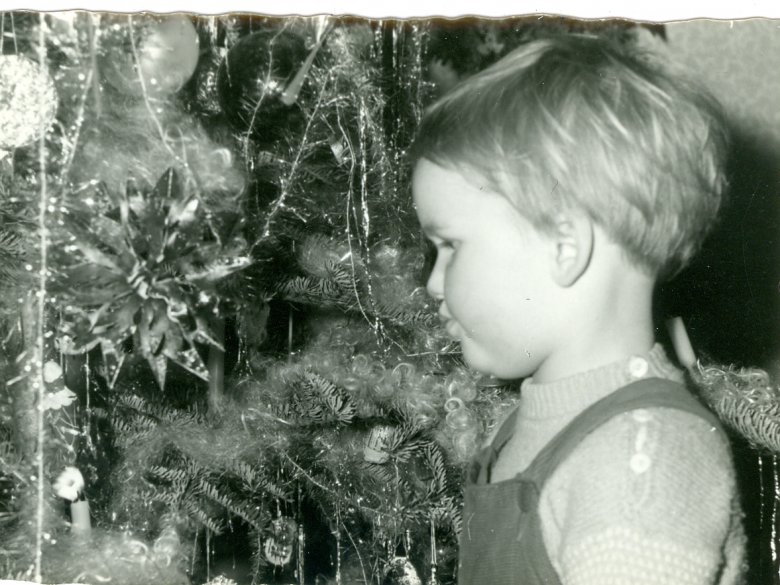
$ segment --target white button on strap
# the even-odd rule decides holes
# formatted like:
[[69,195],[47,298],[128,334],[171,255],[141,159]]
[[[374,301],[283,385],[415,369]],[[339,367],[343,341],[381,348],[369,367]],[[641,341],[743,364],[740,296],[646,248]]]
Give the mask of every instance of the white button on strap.
[[636,474],[641,474],[646,472],[650,468],[651,464],[651,459],[647,454],[643,453],[635,453],[631,458],[630,463],[630,467],[632,471]]
[[643,377],[647,374],[649,367],[648,362],[643,358],[636,356],[630,358],[628,365],[628,371],[632,378],[638,379]]

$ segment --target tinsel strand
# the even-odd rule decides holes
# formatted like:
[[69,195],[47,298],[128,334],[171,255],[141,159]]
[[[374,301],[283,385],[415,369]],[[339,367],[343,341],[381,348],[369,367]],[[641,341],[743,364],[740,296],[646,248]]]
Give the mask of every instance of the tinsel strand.
[[419,24],[412,24],[412,36],[415,47],[412,78],[415,82],[415,99],[411,105],[414,113],[415,128],[418,126],[422,118],[424,110],[424,97],[422,91],[424,83],[423,62],[424,64],[425,49],[424,40],[428,37],[422,32]]
[[778,527],[778,506],[780,503],[780,470],[778,467],[778,456],[774,455],[772,458],[773,484],[773,501],[772,508],[770,545],[772,556],[772,563],[773,571],[778,571],[778,553],[777,549]]
[[364,562],[360,550],[350,532],[344,523],[342,521],[341,526],[352,544],[357,556],[363,578],[363,583],[369,583],[367,576]]
[[438,574],[438,559],[437,561],[435,514],[433,509],[430,514],[430,575],[428,585],[439,585]]
[[341,528],[340,530],[341,521],[339,512],[337,512],[337,518],[335,534],[336,546],[336,566],[335,579],[336,585],[342,585],[341,564],[342,553],[341,546]]
[[91,401],[91,381],[90,360],[88,352],[85,358],[85,369],[84,373],[85,379],[85,418],[86,420],[83,432],[86,439],[86,444],[89,451],[94,454],[97,452],[96,447],[93,443],[91,429],[92,412]]
[[[188,178],[192,180],[196,187],[194,195],[198,200],[203,209],[208,209],[203,200],[201,194],[200,181],[185,159],[174,151],[170,145],[168,136],[153,108],[149,98],[145,79],[140,65],[141,61],[135,40],[134,35],[133,15],[129,14],[128,19],[129,37],[134,60],[138,67],[138,77],[145,106],[151,120],[156,128],[162,144],[174,160],[178,162],[187,174]],[[207,212],[204,217],[211,234],[219,245],[223,243],[219,232],[213,224],[211,213]]]
[[[349,154],[350,165],[346,203],[345,221],[346,239],[349,251],[353,290],[358,308],[366,322],[370,324],[371,321],[363,305],[358,289],[358,284],[356,276],[355,251],[352,243],[353,239],[351,226],[350,215],[356,218],[356,211],[357,207],[354,201],[354,176],[356,165],[355,154],[353,145],[348,133],[345,130],[342,123],[341,109],[337,103],[337,122],[343,137],[347,144],[347,150]],[[360,235],[358,231],[355,237],[360,241]]]
[[206,525],[205,530],[205,535],[206,557],[206,578],[209,582],[211,578],[210,572],[211,568],[211,546],[210,537],[211,531]]
[[13,13],[11,15],[11,31],[14,47],[14,53],[18,55],[19,51],[17,41],[17,37],[15,27],[15,23]]
[[760,513],[759,511],[759,533],[763,533],[764,529],[764,521],[766,501],[765,500],[765,490],[763,457],[760,453],[757,458],[758,467],[759,487]]
[[[4,10],[2,13],[2,17],[0,20],[0,54],[4,53],[3,52],[5,35],[5,16],[6,12]],[[9,14],[11,26],[11,38],[13,39],[14,49],[14,54],[18,54],[18,50],[14,19],[13,12],[10,12]]]
[[299,546],[297,562],[298,569],[298,579],[301,585],[304,585],[304,569],[305,547],[305,542],[303,539],[304,529],[302,507],[302,487],[300,481],[296,481],[296,503],[294,516],[297,522],[299,539]]
[[272,221],[278,212],[285,207],[285,201],[291,189],[292,184],[300,165],[313,122],[318,113],[323,101],[328,81],[326,77],[321,86],[312,112],[308,118],[300,141],[300,145],[296,152],[287,175],[281,182],[281,192],[278,198],[274,202],[272,207],[266,219],[262,235],[266,238],[270,236],[271,226]]
[[[45,388],[43,366],[43,360],[45,345],[44,325],[47,282],[47,254],[48,236],[46,224],[47,202],[47,177],[46,128],[41,128],[38,147],[40,192],[38,221],[40,256],[37,323],[37,346],[33,360],[34,382],[33,387],[37,386],[37,450],[36,454],[37,472],[37,507],[35,563],[35,580],[41,583],[42,548],[43,542],[45,498],[44,482],[45,412],[43,406],[45,402]],[[42,73],[46,74],[45,18],[44,13],[39,13],[38,52],[39,62]]]
[[[66,184],[67,180],[77,149],[85,116],[87,98],[89,94],[89,90],[99,83],[97,75],[97,33],[100,20],[100,15],[88,13],[88,25],[90,48],[90,67],[87,73],[78,105],[75,123],[74,135],[68,142],[69,150],[64,158],[63,167],[60,172],[59,183]],[[95,107],[99,118],[100,114],[100,95],[99,89],[93,92],[95,99]]]
[[[133,15],[127,15],[130,43],[134,61],[138,67],[138,79],[141,87],[144,103],[150,118],[157,130],[162,142],[166,149],[176,161],[182,163],[179,157],[170,146],[165,131],[150,102],[145,79],[140,66],[141,60],[138,51],[134,36],[134,32]],[[183,164],[186,169],[188,165]]]
[[[361,97],[358,109],[359,122],[360,160],[360,190],[361,218],[363,253],[366,265],[366,286],[371,309],[374,310],[374,293],[370,267],[369,238],[371,231],[371,222],[369,206],[369,182],[368,159],[367,155],[368,145],[366,128],[369,121],[365,100]],[[379,317],[375,315],[373,319],[368,318],[368,322],[372,328],[380,346],[384,346],[383,342],[383,334]]]
[[92,83],[87,82],[85,85],[85,92],[91,85],[95,104],[95,113],[99,119],[102,115],[102,95],[99,78],[97,73],[98,69],[97,60],[97,46],[100,33],[100,15],[90,12],[89,15],[88,25],[90,60],[90,75],[92,79]]

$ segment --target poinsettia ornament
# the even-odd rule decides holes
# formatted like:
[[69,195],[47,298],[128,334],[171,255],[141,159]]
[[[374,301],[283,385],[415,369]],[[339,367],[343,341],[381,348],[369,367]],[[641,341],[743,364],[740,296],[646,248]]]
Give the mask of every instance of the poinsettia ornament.
[[124,193],[116,194],[101,186],[95,198],[105,203],[102,210],[96,210],[94,197],[70,204],[64,219],[66,238],[54,251],[59,271],[59,289],[69,302],[64,314],[60,334],[60,349],[66,353],[83,353],[99,345],[103,352],[109,383],[113,383],[123,358],[121,348],[132,338],[132,348],[143,356],[151,367],[160,386],[164,386],[169,359],[204,380],[208,380],[207,369],[196,348],[196,342],[221,348],[208,324],[215,312],[220,295],[217,286],[220,280],[250,263],[245,240],[236,233],[220,234],[213,228],[212,216],[196,193],[192,193],[174,169],[168,169],[150,193],[137,192],[130,183]]

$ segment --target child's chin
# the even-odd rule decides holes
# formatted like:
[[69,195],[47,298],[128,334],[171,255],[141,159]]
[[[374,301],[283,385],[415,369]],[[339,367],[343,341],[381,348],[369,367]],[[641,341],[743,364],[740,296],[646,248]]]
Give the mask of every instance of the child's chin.
[[505,380],[515,380],[527,377],[532,374],[520,364],[514,364],[498,363],[494,355],[490,355],[486,352],[481,352],[476,350],[467,343],[461,342],[463,360],[469,368],[481,374]]
[[467,343],[461,342],[463,360],[469,368],[481,374],[489,376],[501,377],[497,371],[497,365],[489,357],[484,355],[470,347]]

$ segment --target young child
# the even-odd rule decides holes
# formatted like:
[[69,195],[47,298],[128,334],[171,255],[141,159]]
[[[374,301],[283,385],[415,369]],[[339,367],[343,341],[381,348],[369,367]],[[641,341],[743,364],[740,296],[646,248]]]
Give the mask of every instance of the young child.
[[632,48],[588,35],[573,35],[530,42],[449,92],[426,112],[411,154],[414,162],[413,197],[422,228],[439,253],[426,288],[440,303],[439,314],[448,333],[460,342],[465,362],[479,371],[506,379],[524,378],[520,403],[475,461],[465,491],[459,570],[459,584],[693,585],[737,583],[744,568],[744,537],[730,449],[717,420],[682,386],[683,376],[655,341],[651,306],[655,282],[680,270],[696,252],[718,213],[725,184],[723,169],[727,138],[717,105],[703,90]]

